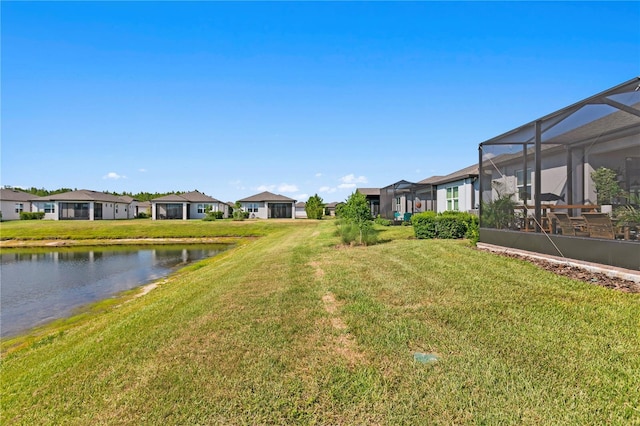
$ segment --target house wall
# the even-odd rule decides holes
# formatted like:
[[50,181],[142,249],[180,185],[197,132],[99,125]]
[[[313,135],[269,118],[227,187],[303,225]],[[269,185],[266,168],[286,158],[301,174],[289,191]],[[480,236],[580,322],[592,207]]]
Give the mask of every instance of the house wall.
[[15,211],[16,209],[16,204],[22,204],[22,211],[27,212],[31,212],[31,202],[25,201],[1,200],[0,203],[0,212],[2,212],[2,221],[13,220],[20,220],[20,213]]
[[258,212],[249,212],[249,218],[264,219],[268,219],[268,208],[266,202],[250,203],[246,203],[241,203],[241,207],[244,212],[248,212],[249,206],[250,204],[253,205],[257,204],[258,208]]
[[437,185],[436,196],[437,213],[440,213],[448,210],[447,199],[447,189],[457,187],[458,189],[458,211],[467,212],[476,209],[479,202],[478,181],[474,178],[468,178]]

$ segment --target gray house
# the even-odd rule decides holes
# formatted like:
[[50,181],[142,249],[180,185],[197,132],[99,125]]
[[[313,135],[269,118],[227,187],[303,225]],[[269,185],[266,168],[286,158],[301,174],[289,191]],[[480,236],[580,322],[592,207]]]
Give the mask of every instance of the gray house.
[[151,216],[153,220],[176,219],[184,220],[191,219],[201,219],[205,217],[208,211],[218,212],[222,212],[224,218],[229,217],[229,206],[225,203],[202,193],[196,190],[188,193],[168,195],[151,200]]
[[295,209],[296,200],[290,198],[285,196],[266,191],[261,193],[239,200],[242,210],[249,213],[249,218],[260,218],[264,219],[279,218],[295,218],[296,207]]
[[[607,232],[608,237],[589,225],[589,219],[595,209],[601,217],[605,209],[598,198],[592,173],[602,166],[614,172],[618,183],[626,195],[613,201],[620,206],[637,206],[640,188],[640,76],[628,81],[483,142],[479,145],[480,243],[531,251],[636,270],[640,270],[640,249],[637,231],[640,224],[627,224],[624,232]],[[566,216],[571,225],[563,229],[555,225],[559,214]],[[598,226],[610,228],[614,225],[608,218]]]

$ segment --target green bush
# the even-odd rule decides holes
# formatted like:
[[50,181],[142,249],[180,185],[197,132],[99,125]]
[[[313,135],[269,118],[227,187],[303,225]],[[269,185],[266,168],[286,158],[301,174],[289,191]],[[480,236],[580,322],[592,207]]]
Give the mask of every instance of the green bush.
[[438,214],[429,210],[428,212],[419,213],[412,216],[411,221],[414,228],[415,236],[420,239],[440,238],[441,239],[451,239],[468,238],[475,244],[477,241],[479,233],[478,228],[478,217],[469,213],[449,211]]
[[44,212],[21,212],[20,215],[20,219],[23,220],[40,220],[44,218],[45,214]]
[[222,211],[207,211],[207,214],[201,219],[204,221],[214,221],[223,218],[224,214]]
[[436,223],[435,219],[437,216],[436,212],[430,211],[414,214],[411,218],[411,222],[414,228],[414,232],[416,237],[420,239],[424,239],[437,238],[437,234]]
[[342,244],[353,245],[372,245],[378,243],[378,233],[374,228],[372,222],[363,223],[359,224],[341,219],[336,220],[336,234],[340,237]]
[[378,215],[374,220],[375,223],[382,226],[390,226],[392,222],[391,220],[385,219]]
[[136,217],[136,218],[141,219],[145,219],[150,217],[150,215],[145,212],[139,212]]

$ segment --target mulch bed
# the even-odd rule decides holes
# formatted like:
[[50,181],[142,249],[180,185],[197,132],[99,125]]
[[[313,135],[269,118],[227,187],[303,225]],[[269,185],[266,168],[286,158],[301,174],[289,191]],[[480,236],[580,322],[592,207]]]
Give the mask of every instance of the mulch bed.
[[537,266],[554,273],[591,284],[597,285],[619,291],[630,293],[640,293],[640,283],[618,277],[614,277],[598,272],[593,272],[586,269],[575,266],[548,261],[542,259],[527,257],[522,255],[510,253],[499,253],[502,255],[527,261]]

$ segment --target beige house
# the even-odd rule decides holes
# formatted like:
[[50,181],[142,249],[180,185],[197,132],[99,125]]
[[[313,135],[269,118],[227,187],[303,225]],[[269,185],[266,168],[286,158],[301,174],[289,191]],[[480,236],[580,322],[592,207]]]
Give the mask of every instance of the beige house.
[[31,212],[31,201],[34,197],[34,195],[12,188],[2,188],[0,191],[0,211],[2,220],[16,220],[20,219],[20,212]]
[[259,218],[263,219],[280,218],[296,218],[296,200],[284,196],[266,191],[240,200],[242,210],[249,213],[249,218]]

